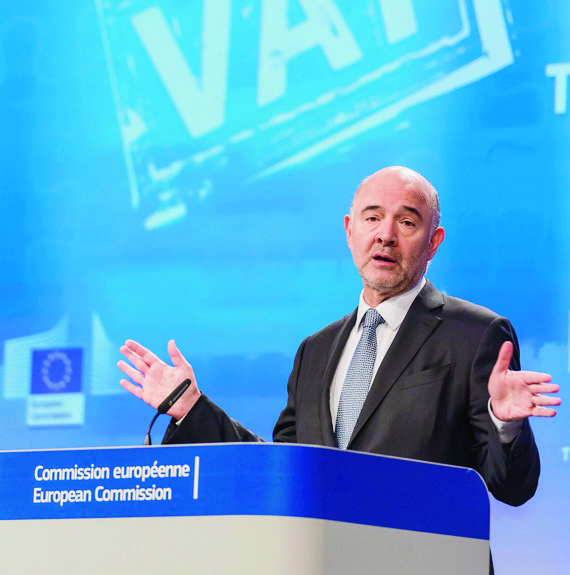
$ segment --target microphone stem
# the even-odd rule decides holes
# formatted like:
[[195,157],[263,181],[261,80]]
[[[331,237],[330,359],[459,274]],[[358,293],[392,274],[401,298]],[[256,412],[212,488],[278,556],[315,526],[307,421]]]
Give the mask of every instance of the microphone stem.
[[143,445],[152,445],[150,432],[156,420],[161,413],[157,412],[153,418],[150,424],[143,442]]

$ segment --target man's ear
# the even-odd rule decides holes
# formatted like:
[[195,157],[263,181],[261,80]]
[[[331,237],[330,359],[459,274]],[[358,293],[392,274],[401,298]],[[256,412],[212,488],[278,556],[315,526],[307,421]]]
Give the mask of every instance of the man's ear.
[[445,230],[441,227],[437,227],[434,231],[431,238],[430,243],[428,255],[430,261],[436,253],[438,248],[443,241],[445,236]]
[[347,242],[348,246],[352,249],[351,247],[352,229],[352,225],[351,216],[349,215],[345,215],[344,220],[344,225],[346,233]]

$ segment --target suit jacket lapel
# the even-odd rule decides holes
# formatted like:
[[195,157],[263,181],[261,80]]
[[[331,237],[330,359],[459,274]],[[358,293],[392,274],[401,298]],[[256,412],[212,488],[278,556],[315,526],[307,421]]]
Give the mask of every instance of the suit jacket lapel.
[[378,370],[351,437],[352,441],[381,402],[429,336],[436,328],[441,320],[434,310],[443,306],[443,298],[441,293],[428,281],[425,286],[412,304],[398,332]]
[[345,317],[342,325],[334,338],[327,355],[327,361],[322,382],[321,403],[319,409],[319,419],[321,423],[321,431],[323,439],[323,444],[327,446],[337,446],[336,440],[334,436],[330,407],[330,389],[340,358],[352,329],[355,324],[358,310],[356,309],[353,313]]

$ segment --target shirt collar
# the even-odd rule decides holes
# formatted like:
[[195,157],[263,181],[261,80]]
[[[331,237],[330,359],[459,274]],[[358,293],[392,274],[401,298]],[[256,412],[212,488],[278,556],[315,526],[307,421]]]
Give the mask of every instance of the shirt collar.
[[[426,283],[425,277],[422,277],[420,281],[412,288],[406,292],[390,298],[382,302],[375,308],[384,319],[388,327],[395,331],[399,328],[413,302]],[[364,300],[363,295],[361,291],[359,302],[356,324],[359,328],[364,315],[370,307]]]

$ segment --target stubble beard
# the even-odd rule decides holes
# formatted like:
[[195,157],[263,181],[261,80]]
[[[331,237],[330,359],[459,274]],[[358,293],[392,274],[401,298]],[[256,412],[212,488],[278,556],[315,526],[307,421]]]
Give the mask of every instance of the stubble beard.
[[382,280],[374,281],[367,272],[366,265],[374,261],[371,257],[359,270],[364,286],[372,290],[380,297],[381,301],[404,293],[416,285],[417,283],[426,272],[429,261],[426,252],[408,261],[408,265],[403,268],[400,258],[395,259],[401,273],[395,273],[395,277],[392,278],[388,277]]

